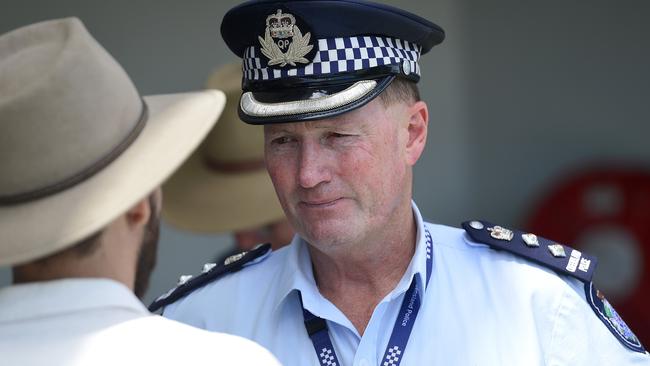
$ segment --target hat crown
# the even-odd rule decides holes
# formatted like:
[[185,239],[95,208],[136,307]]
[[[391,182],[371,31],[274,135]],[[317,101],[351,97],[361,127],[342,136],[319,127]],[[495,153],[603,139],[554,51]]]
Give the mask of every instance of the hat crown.
[[401,9],[378,3],[362,0],[250,0],[234,7],[225,14],[221,24],[221,34],[227,46],[237,55],[243,58],[244,75],[239,110],[240,119],[251,124],[266,124],[310,121],[334,117],[361,107],[381,94],[396,77],[417,83],[420,77],[419,57],[444,40],[444,31],[432,22]]
[[132,134],[143,113],[142,101],[135,87],[123,69],[89,33],[77,18],[68,18],[43,22],[21,28],[0,36],[0,176],[0,198],[27,195],[59,185],[90,170],[109,156]]

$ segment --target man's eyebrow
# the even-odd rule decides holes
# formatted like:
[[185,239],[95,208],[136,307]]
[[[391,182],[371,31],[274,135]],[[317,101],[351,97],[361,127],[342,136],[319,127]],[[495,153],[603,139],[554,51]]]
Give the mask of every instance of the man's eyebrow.
[[333,123],[328,123],[324,124],[318,124],[313,127],[315,129],[327,129],[339,127],[343,126],[341,124]]
[[362,128],[367,124],[364,122],[355,123],[355,121],[347,116],[341,115],[330,119],[326,122],[316,122],[313,128],[319,129],[336,128]]
[[286,127],[270,126],[265,129],[265,134],[269,134],[288,133],[292,133]]
[[[329,119],[326,121],[317,121],[307,122],[309,127],[306,129],[319,130],[334,129],[357,130],[363,130],[367,128],[368,122],[363,122],[357,123],[352,119],[344,115],[340,115]],[[272,135],[283,134],[293,134],[297,131],[286,126],[268,126],[266,129],[266,134]]]

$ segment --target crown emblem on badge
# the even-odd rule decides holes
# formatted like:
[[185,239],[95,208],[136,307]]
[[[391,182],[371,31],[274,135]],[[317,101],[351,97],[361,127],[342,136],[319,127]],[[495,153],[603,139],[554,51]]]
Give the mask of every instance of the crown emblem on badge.
[[312,50],[313,45],[309,44],[311,36],[311,32],[307,32],[304,36],[299,28],[296,24],[296,18],[291,14],[282,12],[279,8],[276,13],[269,15],[266,19],[266,26],[264,38],[257,36],[261,46],[261,53],[269,59],[268,64],[270,66],[278,65],[283,68],[287,65],[296,66],[296,63],[304,63],[306,64],[310,62],[305,56]]
[[506,241],[510,241],[513,239],[514,233],[510,230],[500,226],[495,226],[486,230],[490,231],[490,236],[495,239],[500,240]]
[[266,26],[269,28],[271,37],[274,38],[280,38],[282,39],[292,37],[294,36],[293,29],[295,22],[295,17],[289,13],[283,14],[281,10],[278,9],[276,14],[269,15],[266,20]]

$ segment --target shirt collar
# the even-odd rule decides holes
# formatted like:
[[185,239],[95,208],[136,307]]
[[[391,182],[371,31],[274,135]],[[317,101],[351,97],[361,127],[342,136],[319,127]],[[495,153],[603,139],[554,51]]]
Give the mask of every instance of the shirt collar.
[[[274,304],[276,310],[293,292],[301,292],[304,306],[316,316],[323,312],[331,313],[329,308],[335,306],[328,301],[323,301],[315,282],[313,274],[312,265],[306,241],[296,235],[287,249],[287,257],[279,279],[277,297]],[[414,255],[402,278],[394,289],[383,301],[390,301],[408,290],[413,278],[416,280],[420,296],[424,293],[426,277],[426,265],[427,247],[424,222],[416,203],[411,202],[416,228],[416,245]]]
[[120,283],[109,279],[89,278],[66,279],[13,285],[0,289],[0,322],[5,322],[21,320],[39,317],[45,317],[57,314],[104,308],[120,308],[140,314],[150,314],[129,288]]
[[279,289],[275,306],[276,310],[289,296],[298,296],[291,294],[299,292],[302,294],[303,303],[306,308],[313,309],[319,304],[323,302],[315,281],[307,242],[296,234],[289,246],[285,263],[280,276]]
[[415,202],[411,201],[411,204],[416,227],[416,244],[414,254],[404,274],[393,291],[391,291],[383,301],[391,301],[407,291],[410,286],[413,279],[415,279],[421,301],[426,285],[425,285],[427,269],[426,263],[427,259],[427,245],[425,232],[426,228],[420,212]]

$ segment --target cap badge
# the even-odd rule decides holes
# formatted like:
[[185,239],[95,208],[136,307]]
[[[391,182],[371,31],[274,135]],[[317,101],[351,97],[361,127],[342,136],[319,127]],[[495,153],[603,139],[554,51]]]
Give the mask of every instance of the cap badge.
[[291,14],[282,12],[279,8],[276,13],[269,15],[266,19],[266,26],[264,38],[258,36],[261,47],[261,53],[269,59],[268,64],[270,66],[278,65],[284,68],[287,64],[295,67],[297,62],[306,64],[311,62],[305,57],[312,50],[313,46],[310,42],[311,33],[307,32],[304,36],[299,28],[296,24],[296,18]]
[[511,241],[513,238],[514,234],[511,230],[504,228],[500,226],[494,226],[493,228],[489,228],[486,230],[490,231],[490,236],[495,239],[500,240],[507,241]]

